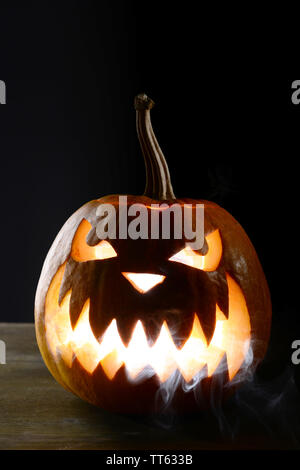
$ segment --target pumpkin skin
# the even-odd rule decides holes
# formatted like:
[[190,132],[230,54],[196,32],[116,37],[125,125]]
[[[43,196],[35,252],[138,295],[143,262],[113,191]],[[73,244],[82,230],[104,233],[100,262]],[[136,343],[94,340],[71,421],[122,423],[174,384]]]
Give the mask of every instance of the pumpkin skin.
[[[107,239],[116,254],[106,259],[91,259],[84,261],[74,255],[76,235],[83,221],[88,221],[90,229],[78,245],[85,243],[90,247],[99,245],[96,229],[99,219],[97,208],[102,204],[112,204],[119,211],[119,195],[107,196],[87,203],[71,216],[57,236],[46,258],[37,289],[35,305],[36,331],[39,347],[47,367],[58,382],[64,387],[90,403],[114,411],[129,413],[138,413],[160,411],[163,404],[158,398],[162,380],[156,373],[141,380],[129,380],[124,364],[117,368],[112,377],[107,376],[104,362],[99,361],[91,366],[84,356],[74,354],[74,350],[63,349],[55,334],[51,336],[51,329],[62,328],[59,323],[61,317],[52,315],[53,304],[61,316],[62,306],[69,293],[69,304],[65,308],[69,323],[68,328],[73,331],[80,320],[87,298],[89,302],[88,318],[90,331],[99,341],[115,318],[119,334],[125,346],[129,344],[137,322],[141,321],[148,340],[153,345],[157,341],[164,322],[168,325],[177,349],[182,348],[191,332],[196,312],[208,345],[211,343],[216,327],[216,305],[227,320],[230,314],[229,285],[235,286],[242,294],[246,307],[249,323],[249,343],[253,357],[250,370],[255,369],[266,353],[269,338],[271,319],[271,300],[266,280],[254,248],[242,227],[229,213],[216,204],[208,201],[184,199],[176,199],[168,182],[168,172],[164,187],[162,174],[155,180],[154,172],[146,158],[145,139],[140,139],[145,159],[148,178],[144,196],[127,196],[127,207],[139,203],[149,207],[153,204],[204,204],[205,243],[201,252],[204,257],[207,253],[209,235],[219,231],[222,245],[222,255],[215,270],[207,271],[171,261],[171,257],[184,248],[186,241],[173,238],[169,240],[153,240]],[[227,355],[228,364],[221,370],[217,368],[209,375],[207,369],[202,380],[203,402],[208,403],[213,392],[214,379],[217,374],[224,386],[224,396],[234,389],[244,371],[243,365],[246,359],[246,352],[239,362],[233,353],[231,367],[229,351]],[[143,294],[134,289],[123,273],[149,273],[164,276],[164,281]],[[197,405],[194,394],[184,392],[181,386],[175,390],[172,404],[174,409],[185,410],[193,409]],[[142,95],[142,110],[150,108],[148,98]],[[142,122],[138,122],[138,129],[143,125],[143,114],[136,104],[138,117]],[[165,188],[163,196],[156,187]],[[149,182],[149,173],[155,183]]]

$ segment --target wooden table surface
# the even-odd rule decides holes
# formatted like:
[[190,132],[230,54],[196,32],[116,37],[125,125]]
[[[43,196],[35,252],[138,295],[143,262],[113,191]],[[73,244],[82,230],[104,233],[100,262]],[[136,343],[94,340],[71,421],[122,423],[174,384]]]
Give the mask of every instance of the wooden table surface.
[[256,428],[232,439],[223,435],[213,427],[211,428],[198,416],[191,417],[164,424],[152,418],[137,418],[113,414],[89,405],[65,390],[52,378],[41,358],[36,342],[33,324],[2,324],[0,326],[0,339],[6,343],[6,364],[0,364],[0,449],[104,449],[108,450],[133,449],[188,449],[251,449],[290,448],[290,443],[272,437],[260,436]]

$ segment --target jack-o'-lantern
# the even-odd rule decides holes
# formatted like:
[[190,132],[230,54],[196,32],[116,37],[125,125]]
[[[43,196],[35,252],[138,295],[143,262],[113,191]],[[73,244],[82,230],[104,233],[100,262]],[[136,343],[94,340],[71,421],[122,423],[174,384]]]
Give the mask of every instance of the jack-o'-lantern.
[[[107,409],[128,412],[159,411],[157,396],[161,388],[167,384],[178,389],[171,392],[184,409],[188,384],[205,382],[209,393],[214,378],[222,374],[224,387],[230,388],[250,364],[253,371],[265,354],[269,336],[271,317],[271,305],[268,287],[257,255],[248,237],[237,221],[226,211],[212,202],[175,198],[166,161],[154,135],[149,114],[154,103],[145,95],[138,95],[135,101],[138,134],[146,166],[147,181],[144,195],[120,197],[116,195],[108,196],[87,203],[69,218],[57,236],[46,258],[36,293],[35,312],[38,344],[46,364],[57,381],[67,389],[89,402]],[[127,213],[127,224],[143,205],[146,210],[146,221],[151,234],[161,221],[164,211],[175,205],[180,208],[187,206],[192,211],[196,204],[204,206],[204,234],[202,247],[194,250],[185,235],[178,237],[178,223],[170,217],[171,227],[168,237],[161,237],[161,230],[153,237],[140,235],[131,238],[119,232],[121,212]],[[112,207],[115,218],[114,230],[101,237],[96,227],[103,219],[103,208]]]

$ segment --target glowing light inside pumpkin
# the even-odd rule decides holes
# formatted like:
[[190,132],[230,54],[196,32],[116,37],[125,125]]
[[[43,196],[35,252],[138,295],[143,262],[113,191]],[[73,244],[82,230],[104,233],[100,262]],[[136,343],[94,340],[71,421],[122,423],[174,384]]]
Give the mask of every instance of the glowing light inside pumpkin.
[[175,345],[166,322],[163,323],[159,336],[153,345],[149,346],[141,320],[137,322],[133,331],[131,339],[126,348],[120,337],[115,318],[110,324],[104,334],[101,343],[97,341],[91,329],[89,321],[89,298],[86,302],[73,331],[71,326],[69,310],[71,291],[66,294],[60,305],[58,301],[65,265],[62,265],[54,277],[47,293],[45,309],[46,335],[48,345],[57,362],[62,367],[60,358],[67,367],[71,367],[75,357],[91,375],[100,363],[105,374],[111,381],[120,368],[124,365],[131,379],[135,379],[145,367],[151,366],[161,382],[165,382],[175,369],[179,369],[187,383],[205,366],[207,366],[208,376],[212,376],[226,353],[230,381],[234,377],[240,368],[246,356],[249,347],[251,330],[249,316],[244,296],[238,284],[227,274],[227,278],[229,293],[229,316],[228,320],[216,305],[216,326],[212,340],[208,345],[197,314],[194,318],[193,328],[189,337],[179,350]]
[[85,219],[83,219],[78,228],[74,237],[72,244],[71,257],[76,261],[82,262],[99,259],[100,260],[112,258],[117,256],[117,253],[109,242],[105,240],[100,241],[97,245],[93,246],[87,245],[86,238],[93,226]]
[[169,261],[179,262],[195,268],[207,271],[215,271],[219,265],[222,255],[222,243],[219,231],[218,229],[206,236],[206,240],[208,245],[208,251],[206,255],[201,255],[197,252],[193,251],[191,247],[187,245],[184,249],[172,256]]
[[163,282],[165,278],[165,276],[164,275],[160,275],[145,273],[138,273],[122,272],[123,276],[133,285],[133,287],[141,293],[144,293],[148,291],[157,285]]

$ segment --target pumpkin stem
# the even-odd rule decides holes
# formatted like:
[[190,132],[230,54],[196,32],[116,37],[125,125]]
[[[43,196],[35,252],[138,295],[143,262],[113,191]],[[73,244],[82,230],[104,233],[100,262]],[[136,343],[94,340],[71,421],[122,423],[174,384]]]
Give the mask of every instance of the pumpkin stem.
[[135,97],[135,106],[137,118],[137,131],[140,144],[145,161],[146,171],[146,183],[144,195],[153,199],[164,200],[175,199],[175,197],[172,186],[168,167],[165,158],[156,138],[151,124],[150,111],[154,104],[154,102],[144,94],[140,94]]

